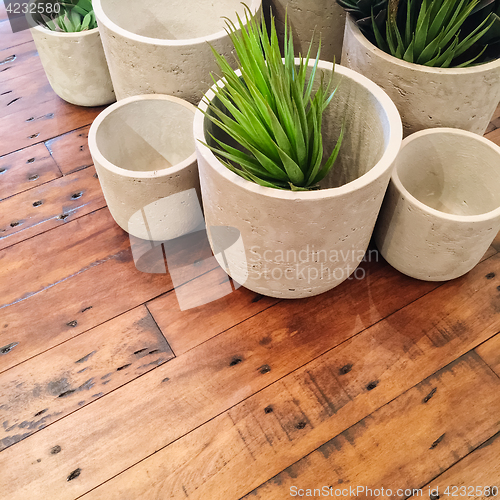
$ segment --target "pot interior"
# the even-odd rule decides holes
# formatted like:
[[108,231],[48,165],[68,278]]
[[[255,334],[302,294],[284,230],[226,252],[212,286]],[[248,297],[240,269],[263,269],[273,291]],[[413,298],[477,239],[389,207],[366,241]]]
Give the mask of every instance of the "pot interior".
[[[322,133],[324,157],[323,162],[329,157],[335,146],[341,131],[343,119],[345,123],[345,132],[340,151],[334,166],[327,177],[320,182],[321,189],[338,187],[353,181],[370,171],[379,161],[387,148],[389,142],[391,130],[388,117],[382,105],[372,93],[365,87],[351,78],[334,73],[332,84],[332,88],[339,86],[330,104],[323,114]],[[209,135],[209,133],[220,139],[230,142],[234,147],[243,148],[234,142],[206,117],[204,121],[205,139],[209,145],[216,145]],[[330,70],[317,71],[314,88],[320,85],[322,71],[327,81],[331,74]],[[222,105],[216,99],[215,104],[223,109]]]
[[120,27],[132,33],[152,38],[168,40],[178,40],[204,37],[223,31],[225,24],[221,16],[228,16],[235,21],[237,17],[233,14],[237,12],[242,16],[244,12],[244,8],[240,0],[167,0],[101,0],[101,5],[104,12],[109,19]]
[[396,167],[399,178],[405,189],[419,201],[432,208],[448,214],[463,215],[479,215],[500,208],[500,155],[498,151],[471,135],[458,134],[452,131],[439,131],[435,133],[415,137],[404,144],[396,160]]
[[114,110],[102,121],[96,133],[96,141],[98,149],[107,161],[120,168],[132,171],[151,171],[160,170],[174,166],[190,157],[195,152],[195,145],[192,131],[194,115],[194,111],[184,106],[172,101],[158,99],[142,99],[127,104]]

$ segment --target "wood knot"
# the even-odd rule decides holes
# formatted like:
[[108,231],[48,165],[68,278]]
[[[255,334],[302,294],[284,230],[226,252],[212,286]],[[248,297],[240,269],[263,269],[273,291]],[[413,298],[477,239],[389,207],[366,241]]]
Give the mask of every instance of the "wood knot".
[[300,430],[305,428],[307,424],[306,422],[302,421],[301,421],[297,423],[296,428]]
[[367,390],[370,391],[374,389],[378,386],[379,382],[380,381],[371,381],[366,387]]
[[243,361],[242,358],[236,357],[237,358],[233,358],[229,365],[230,367],[235,366],[242,362]]
[[491,279],[495,277],[495,273],[493,272],[491,272],[485,275],[486,279]]
[[263,365],[259,370],[261,374],[265,374],[270,372],[271,370],[271,368],[267,365]]
[[352,370],[352,364],[346,364],[348,365],[344,365],[341,369],[340,367],[339,373],[342,375],[344,375],[348,373]]
[[67,481],[71,481],[80,476],[81,472],[81,470],[82,469],[78,468],[72,472],[71,473],[67,478]]
[[271,406],[266,406],[268,407],[264,408],[264,412],[265,414],[269,414],[273,412],[273,407]]

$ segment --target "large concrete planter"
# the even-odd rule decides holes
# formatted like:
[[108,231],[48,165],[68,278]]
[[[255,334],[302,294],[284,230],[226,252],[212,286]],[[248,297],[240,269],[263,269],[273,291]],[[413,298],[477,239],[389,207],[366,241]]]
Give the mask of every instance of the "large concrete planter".
[[69,103],[84,106],[98,106],[112,103],[116,100],[98,29],[74,33],[63,33],[51,31],[40,26],[31,28],[31,32],[47,77],[52,88],[57,95]]
[[394,267],[405,274],[422,280],[437,281],[453,279],[466,273],[476,265],[484,254],[500,229],[500,147],[476,134],[456,129],[441,128],[418,132],[405,139],[395,164],[390,185],[375,229],[375,241],[384,258]]
[[276,25],[280,41],[284,40],[285,15],[288,14],[288,20],[291,24],[294,36],[294,45],[296,56],[300,53],[305,56],[312,39],[314,41],[311,53],[315,55],[321,38],[321,59],[330,62],[335,59],[338,64],[341,57],[346,15],[345,10],[337,4],[335,0],[263,0],[263,8],[266,15],[271,7],[276,20]]
[[420,130],[435,127],[446,127],[459,128],[483,135],[492,116],[500,100],[500,60],[467,68],[434,68],[405,62],[382,51],[369,42],[349,16],[347,16],[342,57],[342,64],[366,76],[383,88],[395,103],[401,115],[405,136]]
[[[208,140],[208,132],[217,133],[202,112],[208,108],[203,99],[193,121],[205,216],[210,242],[219,263],[233,279],[255,292],[274,297],[299,298],[319,294],[336,286],[349,277],[365,254],[390,176],[390,167],[400,147],[402,132],[400,117],[393,103],[381,89],[364,77],[349,69],[337,66],[333,84],[340,83],[336,96],[325,113],[323,130],[325,147],[330,152],[338,137],[343,117],[346,121],[346,134],[334,171],[322,184],[323,189],[309,192],[292,192],[262,187],[243,179],[223,166],[206,146],[199,142]],[[320,67],[328,79],[333,64],[320,61]],[[226,241],[221,241],[220,234],[227,227]],[[206,96],[210,101],[214,95],[211,90]],[[222,247],[227,249],[222,256],[220,251]],[[227,244],[233,238],[234,245]]]
[[89,131],[89,147],[110,212],[119,226],[134,236],[148,240],[163,241],[172,239],[196,230],[203,222],[199,200],[199,181],[192,130],[195,107],[185,101],[171,96],[155,95],[144,95],[124,99],[107,108],[96,118]]
[[[212,82],[209,74],[218,70],[210,45],[220,53],[230,58],[233,45],[224,29],[223,15],[235,20],[235,11],[243,15],[244,9],[239,0],[222,0],[215,2],[204,0],[181,0],[165,2],[154,0],[94,0],[93,5],[103,40],[104,47],[117,97],[121,99],[134,95],[156,93],[173,95],[197,104]],[[260,9],[260,0],[253,0],[248,4],[254,13]]]

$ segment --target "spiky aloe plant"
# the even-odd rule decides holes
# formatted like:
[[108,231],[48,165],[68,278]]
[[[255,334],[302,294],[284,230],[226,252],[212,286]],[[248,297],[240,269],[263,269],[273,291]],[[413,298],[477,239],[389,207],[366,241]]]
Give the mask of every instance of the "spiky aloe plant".
[[[456,59],[474,46],[486,33],[491,27],[493,21],[488,16],[465,37],[461,37],[461,28],[464,23],[478,5],[481,0],[424,0],[420,3],[413,0],[402,0],[390,0],[389,5],[385,39],[375,24],[374,31],[378,46],[398,58],[414,63],[440,67],[462,67],[470,65],[480,57],[486,48],[483,48],[470,59],[457,64],[452,64]],[[398,10],[401,14],[402,3],[406,3],[406,7],[402,13],[402,30],[398,25]]]
[[319,48],[308,79],[306,75],[311,47],[305,59],[301,56],[299,66],[295,65],[292,35],[287,22],[285,30],[284,59],[280,52],[274,17],[271,20],[270,36],[266,30],[263,22],[259,24],[246,6],[245,16],[246,26],[238,15],[238,29],[230,20],[226,21],[226,29],[233,43],[239,62],[241,77],[232,69],[227,60],[212,49],[224,79],[224,86],[214,86],[216,98],[207,103],[207,118],[241,146],[237,148],[211,134],[212,144],[207,145],[228,168],[245,179],[266,187],[296,190],[308,190],[317,188],[319,183],[331,170],[339,151],[343,134],[343,127],[335,147],[327,160],[323,163],[322,116],[336,90],[330,91],[332,78],[326,84],[322,73],[318,90],[313,93],[313,83],[318,72]]
[[59,13],[53,13],[50,17],[45,14],[41,14],[37,20],[39,24],[52,31],[61,32],[79,32],[96,28],[97,24],[92,4],[92,0],[61,0],[57,3],[61,5]]
[[387,16],[387,12],[388,0],[337,0],[337,3],[353,16],[356,23],[365,36],[366,36],[372,41],[374,41],[374,24],[378,27],[379,30],[385,29],[385,24]]

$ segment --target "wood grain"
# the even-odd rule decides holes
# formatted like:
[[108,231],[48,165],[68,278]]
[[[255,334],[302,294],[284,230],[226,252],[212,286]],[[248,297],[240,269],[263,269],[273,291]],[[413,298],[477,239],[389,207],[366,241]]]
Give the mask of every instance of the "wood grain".
[[[12,29],[8,20],[0,21],[0,30],[1,50],[5,50],[18,45],[32,41],[33,39],[29,30],[25,30],[17,33],[12,33]],[[1,52],[0,54],[0,60],[2,59]]]
[[[162,498],[181,498],[184,490],[192,498],[223,498],[239,498],[359,421],[490,337],[500,326],[497,312],[500,302],[496,288],[499,280],[485,278],[485,274],[500,268],[500,259],[497,255],[493,268],[491,262],[484,262],[466,276],[448,283],[309,363],[169,446],[85,496],[86,500],[106,499],[113,500]],[[476,309],[478,316],[471,315],[466,305],[469,301],[482,306]],[[449,323],[452,318],[462,326],[461,333]],[[414,316],[416,321],[407,321]]]
[[[371,262],[375,268],[368,269],[366,280],[349,281],[330,293],[302,301],[303,307],[291,311],[279,303],[129,384],[126,390],[119,389],[9,449],[0,454],[0,466],[16,488],[7,492],[13,499],[20,498],[29,491],[49,492],[62,500],[80,495],[198,426],[337,345],[379,319],[381,314],[389,314],[417,296],[439,286],[409,279],[383,265]],[[33,471],[28,466],[56,440],[67,452],[65,460],[58,465],[49,462]],[[66,477],[76,468],[83,470],[77,481],[66,482]],[[107,448],[96,450],[100,443],[91,436],[106,435]],[[388,292],[383,297],[376,291],[384,284]],[[124,426],[135,429],[133,433],[125,432]],[[92,429],[87,428],[87,421],[92,421]],[[80,429],[76,437],[73,429]]]
[[14,78],[31,73],[39,71],[42,67],[37,50],[33,41],[31,41],[11,48],[0,53],[0,84]]
[[[430,499],[430,493],[434,493],[433,498],[438,495],[442,498],[452,498],[454,493],[459,497],[480,500],[484,500],[498,497],[500,493],[500,451],[500,434],[497,434],[424,487],[424,495],[418,498]],[[486,488],[490,488],[489,492]]]
[[55,137],[70,131],[90,124],[104,107],[90,108],[78,107],[65,102],[59,98],[50,89],[48,100],[42,101],[31,101],[27,107],[19,111],[0,118],[0,136],[4,139],[0,148],[0,156]]
[[[363,487],[358,496],[370,496],[367,489],[392,489],[392,494],[377,494],[378,498],[405,498],[409,496],[406,491],[422,487],[437,474],[451,465],[500,430],[500,424],[495,413],[500,412],[500,381],[474,353],[469,353],[347,430],[288,468],[245,497],[269,500],[282,499],[292,491],[293,486],[306,490],[331,486],[335,489]],[[426,398],[434,391],[432,398],[426,402]],[[409,429],[405,434],[401,429]]]
[[499,104],[496,109],[485,133],[486,134],[498,128],[500,128],[500,104]]
[[40,185],[60,177],[62,175],[47,149],[42,143],[37,145],[0,157],[0,200],[36,187]]
[[485,137],[489,140],[500,146],[500,128],[497,128],[492,131],[486,134]]
[[0,375],[0,421],[2,425],[0,432],[0,451],[14,444],[84,406],[171,359],[174,355],[145,306],[140,306],[43,354],[43,363],[36,357]]
[[163,333],[167,336],[176,355],[180,355],[205,341],[277,303],[280,300],[256,294],[243,287],[227,294],[229,286],[227,274],[220,267],[204,275],[190,283],[188,293],[191,300],[195,303],[201,303],[205,304],[184,311],[180,310],[175,292],[168,293],[148,303],[147,306]]
[[8,247],[61,225],[106,206],[100,185],[94,167],[90,167],[73,174],[57,179],[33,189],[0,202],[0,249]]
[[485,361],[496,374],[500,377],[500,334],[498,334],[483,344],[477,347],[476,351],[481,358]]
[[86,126],[50,140],[46,142],[46,146],[63,174],[65,175],[93,164],[88,145],[88,133],[91,126]]

